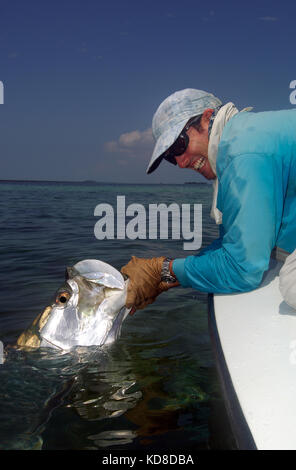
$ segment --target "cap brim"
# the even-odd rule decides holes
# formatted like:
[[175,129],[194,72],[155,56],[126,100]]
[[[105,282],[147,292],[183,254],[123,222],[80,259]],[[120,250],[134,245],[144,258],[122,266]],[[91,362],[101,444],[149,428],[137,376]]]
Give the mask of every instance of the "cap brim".
[[[156,170],[164,158],[162,155],[159,157],[147,168],[146,173],[149,174]],[[173,162],[168,162],[176,165],[177,165],[177,162],[175,161],[171,161]]]
[[185,118],[176,125],[175,125],[173,129],[169,129],[166,133],[162,134],[157,141],[151,158],[145,173],[149,174],[156,170],[160,164],[163,159],[163,155],[176,140],[182,131],[188,120],[189,119]]
[[152,164],[148,166],[146,172],[147,174],[151,174],[152,172],[156,170],[162,161],[163,160],[163,156],[161,156],[157,158]]

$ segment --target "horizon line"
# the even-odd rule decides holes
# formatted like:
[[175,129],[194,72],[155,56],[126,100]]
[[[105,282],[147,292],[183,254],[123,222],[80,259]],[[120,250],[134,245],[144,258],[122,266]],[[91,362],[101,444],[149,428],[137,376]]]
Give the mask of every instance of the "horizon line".
[[63,183],[70,184],[74,183],[83,184],[95,184],[93,185],[100,184],[112,184],[135,185],[172,185],[195,184],[211,184],[206,182],[200,181],[190,181],[179,183],[143,183],[117,182],[113,181],[107,182],[91,180],[72,180],[68,181],[60,180],[62,181],[54,180],[33,180],[27,179],[29,180],[21,179],[0,179],[0,183],[18,182],[39,183]]

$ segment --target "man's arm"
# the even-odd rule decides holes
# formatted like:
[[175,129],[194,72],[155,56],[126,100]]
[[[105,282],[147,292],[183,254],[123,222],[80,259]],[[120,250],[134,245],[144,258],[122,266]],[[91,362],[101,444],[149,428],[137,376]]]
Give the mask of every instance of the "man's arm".
[[[254,289],[260,284],[264,271],[268,268],[271,250],[275,245],[281,221],[283,202],[283,194],[282,183],[273,165],[272,158],[268,158],[264,155],[246,155],[235,158],[224,172],[219,184],[219,208],[223,214],[223,225],[225,232],[219,240],[197,255],[181,259],[176,259],[170,264],[171,271],[183,287],[191,287],[200,291],[218,293],[244,292]],[[141,290],[140,285],[145,287],[145,294],[140,296],[142,300],[137,308],[143,308],[154,301],[157,295],[168,288],[165,284],[160,287],[160,262],[156,263],[158,267],[157,273],[154,277],[154,288],[150,290],[150,273],[145,268],[145,264],[149,265],[150,260],[143,260],[144,264],[137,261],[136,271],[132,274],[132,281],[130,289],[130,298],[137,299],[137,293]]]
[[281,218],[280,189],[281,184],[272,165],[272,159],[259,155],[248,155],[235,158],[224,172],[219,185],[219,199],[221,203],[220,208],[223,214],[223,224],[225,231],[221,247],[197,256],[190,256],[186,258],[174,260],[172,268],[182,286],[195,288],[200,291],[222,293],[246,291],[254,289],[260,284],[264,271],[268,268],[271,251],[275,244]]

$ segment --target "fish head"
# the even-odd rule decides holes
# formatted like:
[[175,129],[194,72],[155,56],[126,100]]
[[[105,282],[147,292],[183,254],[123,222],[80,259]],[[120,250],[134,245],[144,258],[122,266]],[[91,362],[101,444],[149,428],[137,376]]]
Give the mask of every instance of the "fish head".
[[128,280],[124,279],[121,273],[111,266],[98,260],[84,260],[71,267],[67,267],[65,283],[57,290],[52,305],[48,307],[35,319],[33,323],[20,337],[17,342],[18,346],[43,347],[50,347],[68,350],[76,346],[85,346],[110,344],[117,339],[120,334],[122,324],[129,311],[125,306],[126,295]]

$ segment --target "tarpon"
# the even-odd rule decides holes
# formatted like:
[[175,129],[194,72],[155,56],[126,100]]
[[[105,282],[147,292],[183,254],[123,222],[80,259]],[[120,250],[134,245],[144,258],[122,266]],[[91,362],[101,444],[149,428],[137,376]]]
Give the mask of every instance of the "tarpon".
[[120,334],[122,324],[130,310],[125,307],[128,279],[124,279],[121,273],[111,266],[99,260],[84,260],[66,269],[66,279],[64,285],[57,290],[54,303],[37,316],[30,327],[21,334],[17,341],[17,345],[35,348],[42,347],[48,347],[69,350],[76,346],[90,346],[95,345],[102,346],[111,343],[117,339]]

